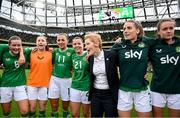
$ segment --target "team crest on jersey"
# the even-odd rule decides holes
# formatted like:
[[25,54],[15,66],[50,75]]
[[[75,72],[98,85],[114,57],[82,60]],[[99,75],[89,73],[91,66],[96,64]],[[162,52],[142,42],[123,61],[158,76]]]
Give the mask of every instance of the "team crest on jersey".
[[68,51],[66,55],[68,56],[71,56],[71,53],[69,52]]
[[180,46],[177,46],[176,48],[176,52],[179,53],[180,53]]
[[10,61],[10,58],[6,58],[6,61]]
[[138,43],[138,47],[143,48],[145,47],[145,45],[142,41],[139,45]]

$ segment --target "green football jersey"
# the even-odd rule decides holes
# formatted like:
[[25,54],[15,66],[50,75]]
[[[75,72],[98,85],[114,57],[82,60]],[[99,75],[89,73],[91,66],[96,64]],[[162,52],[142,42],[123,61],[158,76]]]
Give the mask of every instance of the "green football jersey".
[[70,48],[68,48],[64,51],[60,51],[62,50],[59,48],[55,49],[54,48],[53,55],[53,76],[55,76],[61,78],[71,78],[72,74],[71,75],[72,63],[72,54],[76,53],[75,52],[74,49]]
[[121,42],[123,43],[115,44],[112,49],[113,50],[117,52],[119,61],[120,80],[120,84],[119,86],[121,90],[128,91],[132,91],[137,92],[148,89],[147,88],[148,82],[144,77],[146,73],[147,69],[148,61],[148,51],[150,46],[152,42],[149,42],[149,40],[147,40],[147,37],[142,37],[144,38],[138,38],[138,40],[132,44],[130,40],[125,40]]
[[2,76],[0,84],[1,87],[12,87],[24,85],[26,84],[25,66],[24,64],[20,66],[18,63],[18,59],[20,58],[14,55],[9,51],[6,51],[2,56],[2,61],[4,68],[5,68],[3,73]]
[[156,92],[170,94],[180,94],[180,39],[179,39],[175,37],[173,38],[175,42],[172,44],[167,44],[164,40],[160,39],[157,39],[157,41],[155,45],[153,46],[152,47],[150,51],[150,58],[153,68],[153,76],[151,84],[151,90]]
[[2,55],[4,52],[9,50],[9,46],[6,44],[0,44],[0,62],[2,62]]
[[25,49],[24,47],[24,52],[26,60],[26,63],[30,63],[30,57],[32,49],[33,48],[30,48],[26,47]]
[[84,91],[89,91],[90,85],[90,75],[88,71],[88,63],[86,59],[85,58],[85,57],[87,53],[88,52],[85,52],[80,56],[76,54],[73,54],[72,57],[73,67],[73,71],[72,84],[71,86],[72,88]]

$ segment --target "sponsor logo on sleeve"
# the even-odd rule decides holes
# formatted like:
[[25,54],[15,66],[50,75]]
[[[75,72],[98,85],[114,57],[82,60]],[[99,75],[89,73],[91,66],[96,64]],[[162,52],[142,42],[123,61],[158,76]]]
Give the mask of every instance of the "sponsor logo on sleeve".
[[126,45],[122,45],[122,48],[126,48]]

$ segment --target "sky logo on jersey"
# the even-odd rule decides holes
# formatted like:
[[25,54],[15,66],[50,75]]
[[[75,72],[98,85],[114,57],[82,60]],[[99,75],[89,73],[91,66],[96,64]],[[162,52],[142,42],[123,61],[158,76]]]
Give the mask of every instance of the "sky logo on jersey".
[[176,52],[179,53],[180,53],[180,46],[177,46],[176,48]]
[[169,56],[169,55],[164,56],[166,57],[162,57],[160,58],[161,64],[170,64],[177,65],[179,58],[179,56],[175,57],[174,56],[170,57]]
[[138,47],[143,48],[145,47],[145,44],[142,42],[138,44]]
[[140,52],[131,50],[129,52],[125,52],[125,58],[136,58],[140,59],[142,55],[142,49]]

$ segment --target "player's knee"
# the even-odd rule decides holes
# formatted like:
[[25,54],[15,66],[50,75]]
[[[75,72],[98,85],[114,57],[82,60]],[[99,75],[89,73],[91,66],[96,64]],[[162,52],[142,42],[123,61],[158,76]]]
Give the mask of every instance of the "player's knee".
[[58,109],[58,104],[56,103],[51,103],[51,106],[53,111],[57,111]]
[[36,108],[36,106],[30,106],[30,110],[31,112],[35,112]]
[[72,117],[74,118],[78,118],[79,117],[79,113],[77,112],[73,113],[72,112]]
[[20,113],[23,115],[28,114],[28,112],[29,112],[27,108],[22,108],[21,110],[20,108]]
[[89,117],[90,116],[90,112],[88,111],[83,113],[84,117]]
[[68,111],[69,106],[69,102],[63,102],[62,107],[63,105],[63,110],[66,111]]
[[58,104],[54,103],[52,105],[53,108],[57,108],[58,106]]

